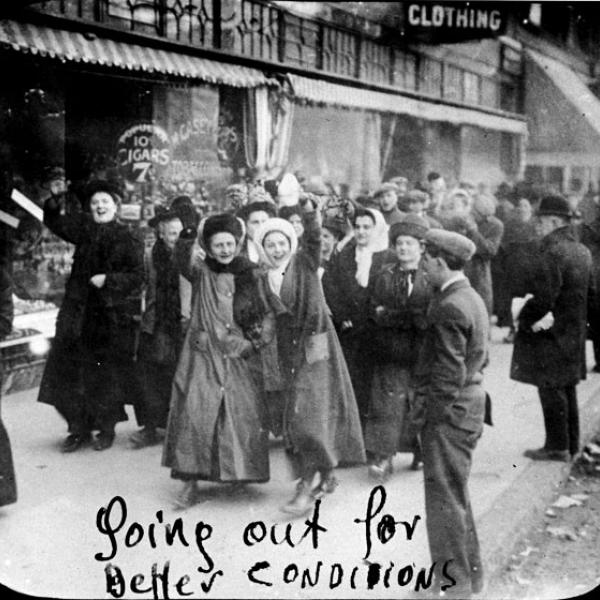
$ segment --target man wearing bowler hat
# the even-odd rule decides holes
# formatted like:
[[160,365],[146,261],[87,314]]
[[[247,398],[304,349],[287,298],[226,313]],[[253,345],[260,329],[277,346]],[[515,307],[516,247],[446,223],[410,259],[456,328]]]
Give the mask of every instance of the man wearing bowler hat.
[[591,278],[592,258],[588,249],[576,241],[575,233],[570,225],[571,211],[568,202],[562,196],[550,195],[542,198],[538,209],[536,226],[541,239],[538,256],[531,258],[538,261],[534,277],[528,281],[520,292],[521,296],[531,295],[519,313],[511,366],[511,378],[537,387],[542,406],[545,428],[545,443],[542,448],[526,450],[525,455],[534,460],[568,461],[579,451],[579,423],[576,390],[577,383],[585,377],[585,347],[587,320],[587,302]]
[[483,577],[479,546],[467,486],[473,452],[483,429],[486,399],[486,394],[482,386],[482,370],[487,360],[489,319],[483,300],[471,286],[463,271],[476,250],[475,244],[463,235],[439,229],[430,229],[425,236],[426,245],[422,266],[425,276],[435,291],[427,317],[427,328],[416,368],[415,379],[414,423],[421,434],[424,472],[426,521],[431,557],[436,566],[434,573],[434,592],[443,592],[445,598],[467,598],[482,591]]

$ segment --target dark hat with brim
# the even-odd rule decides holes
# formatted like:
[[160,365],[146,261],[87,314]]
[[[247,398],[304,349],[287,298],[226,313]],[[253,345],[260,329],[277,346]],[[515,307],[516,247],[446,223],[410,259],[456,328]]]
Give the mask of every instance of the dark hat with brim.
[[180,215],[172,207],[168,208],[160,205],[155,208],[155,216],[148,220],[148,225],[153,228],[158,226],[159,223],[169,221],[175,219],[181,219]]
[[402,220],[391,225],[389,232],[389,238],[390,246],[393,246],[399,236],[410,236],[420,240],[424,239],[429,229],[429,224],[425,219],[417,215],[411,214],[407,214]]
[[244,233],[242,224],[236,216],[226,213],[222,213],[207,218],[202,229],[202,238],[205,246],[208,248],[210,244],[211,237],[219,233],[229,233],[236,239],[236,243],[240,241]]
[[453,256],[466,262],[470,260],[476,251],[476,246],[470,239],[458,233],[441,229],[433,228],[426,233],[425,240],[428,247],[433,247],[443,251]]
[[559,195],[549,195],[543,197],[536,212],[537,216],[557,216],[569,219],[572,218],[573,214],[568,202],[565,198]]
[[237,211],[236,215],[243,220],[247,221],[251,213],[258,211],[263,211],[267,213],[271,217],[275,217],[277,214],[277,209],[276,205],[272,202],[266,201],[258,201],[247,204],[243,206]]
[[88,209],[91,198],[95,194],[101,192],[109,194],[117,206],[119,206],[121,202],[121,198],[117,186],[106,180],[91,180],[85,187],[83,191],[85,199],[84,202],[84,206]]

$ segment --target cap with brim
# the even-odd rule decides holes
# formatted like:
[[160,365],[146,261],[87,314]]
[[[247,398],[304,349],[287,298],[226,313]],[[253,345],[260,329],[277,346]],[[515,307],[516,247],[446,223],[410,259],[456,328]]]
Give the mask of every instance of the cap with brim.
[[394,191],[397,195],[400,191],[398,186],[394,183],[390,182],[383,183],[379,188],[377,188],[373,195],[373,198],[376,198],[381,195],[389,191]]
[[409,236],[419,240],[424,239],[429,229],[429,224],[425,219],[417,215],[409,214],[402,219],[402,221],[391,224],[389,232],[389,238],[390,246],[393,246],[399,236]]
[[414,203],[418,203],[427,204],[429,199],[429,195],[425,192],[417,189],[414,189],[407,193],[405,199],[405,203],[409,205]]
[[470,239],[458,233],[440,229],[429,229],[425,236],[425,240],[428,247],[432,246],[466,262],[470,260],[476,251],[476,246]]
[[563,197],[558,195],[551,195],[543,197],[536,212],[537,216],[558,216],[570,219],[573,215],[572,211],[567,200]]

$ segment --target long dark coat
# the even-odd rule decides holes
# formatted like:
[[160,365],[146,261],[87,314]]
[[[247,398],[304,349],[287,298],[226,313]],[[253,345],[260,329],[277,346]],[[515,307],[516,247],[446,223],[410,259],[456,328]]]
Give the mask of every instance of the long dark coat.
[[194,265],[189,264],[194,239],[180,238],[176,245],[176,257],[181,273],[192,282],[193,309],[173,383],[162,465],[172,469],[172,477],[179,479],[206,480],[222,482],[245,481],[265,482],[269,479],[268,442],[262,395],[249,356],[253,350],[252,343],[244,337],[241,327],[234,320],[235,277],[233,273],[213,271],[202,261]]
[[262,281],[276,314],[277,342],[279,363],[286,403],[284,413],[284,435],[288,448],[294,454],[300,455],[304,464],[313,464],[316,468],[329,469],[340,463],[362,463],[366,460],[356,402],[347,368],[336,333],[328,313],[318,274],[320,259],[320,230],[315,213],[304,215],[303,248],[292,257],[286,270],[279,297],[271,293],[266,275]]
[[[512,379],[540,387],[561,387],[573,385],[585,377],[585,348],[587,313],[587,304],[592,267],[592,260],[589,249],[577,242],[572,227],[564,227],[556,230],[542,239],[539,246],[539,255],[530,257],[538,265],[535,277],[530,279],[529,284],[520,294],[531,293],[534,297],[528,301],[521,311],[518,328],[515,339],[510,375]],[[531,331],[531,326],[550,311],[554,314],[555,323],[549,330],[535,333]]]
[[[376,357],[372,382],[370,414],[364,428],[366,450],[372,453],[388,457],[398,451],[414,451],[416,440],[410,433],[409,421],[412,396],[412,375],[427,324],[426,315],[432,292],[421,270],[416,273],[412,290],[402,307],[398,307],[393,284],[394,271],[397,267],[397,262],[387,262],[378,273],[371,275],[369,284],[371,312],[375,334],[374,343],[382,353]],[[379,315],[374,311],[377,306],[383,306],[386,310]]]
[[[355,255],[357,242],[353,239],[339,252],[332,255],[322,278],[323,290],[341,345],[351,378],[352,383],[361,416],[364,420],[369,411],[372,374],[374,366],[373,329],[369,320],[370,311],[368,287],[362,288],[356,280],[357,265]],[[389,249],[373,254],[370,274],[377,273],[389,257]],[[350,320],[354,327],[342,331],[341,326],[343,322]]]
[[[105,224],[96,224],[90,215],[83,212],[64,214],[49,199],[44,208],[44,223],[56,235],[75,245],[73,264],[57,319],[55,335],[41,382],[38,401],[55,406],[70,424],[74,418],[75,399],[84,395],[88,411],[93,411],[95,402],[101,402],[117,421],[127,419],[123,406],[124,397],[117,372],[120,363],[131,359],[135,334],[132,295],[139,292],[144,278],[143,243],[127,226],[116,221]],[[96,389],[83,389],[86,373],[95,369],[98,362],[106,363],[114,389],[102,392],[102,397],[94,398]],[[106,282],[102,289],[97,289],[89,283],[91,276],[106,273]]]
[[469,232],[468,236],[476,244],[476,252],[465,268],[465,272],[472,286],[483,299],[489,315],[493,315],[493,295],[491,265],[491,261],[496,255],[500,247],[504,229],[503,222],[491,215],[477,222],[478,231]]
[[[9,439],[1,418],[1,411],[0,414],[0,507],[15,502],[17,498],[17,490],[11,448]],[[13,307],[12,298],[12,286],[8,264],[5,263],[6,256],[0,257],[0,341],[12,330]],[[2,365],[0,361],[0,390],[2,383]]]

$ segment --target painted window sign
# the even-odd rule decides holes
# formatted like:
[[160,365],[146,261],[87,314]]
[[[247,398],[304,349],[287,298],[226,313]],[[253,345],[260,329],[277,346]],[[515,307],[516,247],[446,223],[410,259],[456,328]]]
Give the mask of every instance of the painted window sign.
[[117,157],[120,170],[125,179],[132,182],[144,182],[149,180],[154,172],[159,171],[170,163],[171,157],[170,139],[166,131],[158,125],[151,123],[140,123],[127,128],[118,139],[117,150]]

